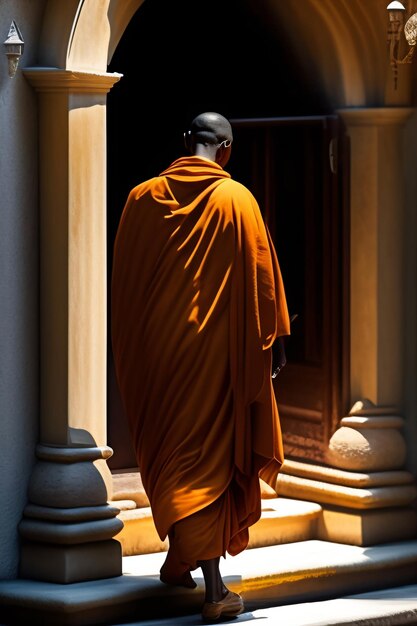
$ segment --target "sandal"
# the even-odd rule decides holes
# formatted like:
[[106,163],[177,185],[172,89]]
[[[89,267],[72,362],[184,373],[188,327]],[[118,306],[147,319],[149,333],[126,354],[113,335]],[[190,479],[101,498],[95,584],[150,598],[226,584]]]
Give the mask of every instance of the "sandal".
[[217,602],[205,602],[202,611],[202,617],[204,621],[212,621],[217,620],[223,617],[233,617],[241,614],[244,610],[244,605],[242,597],[239,594],[229,591],[221,601]]

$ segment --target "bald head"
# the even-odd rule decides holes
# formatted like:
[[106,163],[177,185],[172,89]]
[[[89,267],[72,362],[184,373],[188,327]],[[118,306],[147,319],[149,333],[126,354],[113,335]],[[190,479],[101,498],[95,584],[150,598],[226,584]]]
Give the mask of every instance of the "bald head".
[[231,146],[233,138],[232,128],[230,122],[223,116],[215,112],[204,112],[195,117],[191,123],[189,129],[184,134],[185,145],[191,154],[209,159],[224,167],[229,160],[231,152]]
[[196,143],[209,144],[214,145],[222,143],[224,141],[231,142],[233,138],[232,128],[230,123],[225,117],[218,113],[214,112],[204,112],[195,117],[191,123],[187,134],[192,137]]

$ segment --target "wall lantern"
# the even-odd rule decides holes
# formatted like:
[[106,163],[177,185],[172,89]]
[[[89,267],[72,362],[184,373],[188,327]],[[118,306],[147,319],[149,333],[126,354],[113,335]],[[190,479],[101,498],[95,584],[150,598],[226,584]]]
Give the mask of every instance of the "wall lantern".
[[4,42],[5,49],[5,53],[8,59],[8,71],[9,77],[13,77],[16,73],[20,57],[23,55],[24,42],[18,27],[14,20],[12,21],[7,38]]
[[[417,41],[417,12],[410,16],[404,26],[405,6],[397,0],[391,2],[387,7],[389,19],[388,23],[387,38],[390,56],[390,64],[392,69],[394,82],[394,88],[397,89],[398,71],[398,65],[403,64],[412,63],[414,51]],[[410,48],[406,55],[401,59],[399,56],[400,41],[402,29]]]

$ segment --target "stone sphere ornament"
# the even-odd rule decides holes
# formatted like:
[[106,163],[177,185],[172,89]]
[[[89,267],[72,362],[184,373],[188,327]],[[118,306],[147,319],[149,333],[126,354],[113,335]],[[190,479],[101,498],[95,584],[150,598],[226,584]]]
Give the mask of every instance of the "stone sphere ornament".
[[368,400],[356,402],[347,416],[341,419],[340,426],[330,439],[326,456],[326,463],[335,467],[347,470],[364,472],[371,471],[386,471],[399,469],[404,466],[406,459],[406,446],[402,431],[404,424],[403,418],[395,414],[395,409],[391,407],[378,407]]

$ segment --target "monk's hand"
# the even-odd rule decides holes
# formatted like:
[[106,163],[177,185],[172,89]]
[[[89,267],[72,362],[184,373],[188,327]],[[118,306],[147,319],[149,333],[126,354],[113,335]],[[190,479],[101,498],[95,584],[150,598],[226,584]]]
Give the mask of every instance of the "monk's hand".
[[272,378],[275,378],[284,366],[285,366],[286,362],[285,346],[284,341],[284,336],[279,336],[276,341],[276,346],[274,346],[275,368],[272,373]]

